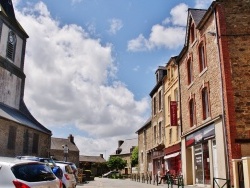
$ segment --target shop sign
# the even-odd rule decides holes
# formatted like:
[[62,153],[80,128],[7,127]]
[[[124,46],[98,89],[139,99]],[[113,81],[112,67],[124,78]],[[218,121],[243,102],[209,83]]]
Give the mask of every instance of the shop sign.
[[203,142],[204,140],[208,140],[209,138],[214,137],[215,133],[214,124],[212,124],[199,130],[191,134],[186,137],[186,147]]
[[178,125],[177,120],[177,101],[170,101],[170,116],[171,126],[177,126]]

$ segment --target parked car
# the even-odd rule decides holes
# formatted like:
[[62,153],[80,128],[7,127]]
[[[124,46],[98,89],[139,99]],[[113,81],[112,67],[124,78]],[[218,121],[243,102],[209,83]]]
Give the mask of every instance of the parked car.
[[94,180],[94,176],[92,174],[91,170],[83,170],[83,180],[86,181],[93,181]]
[[60,179],[62,179],[63,173],[61,168],[57,165],[56,164],[53,159],[49,158],[38,157],[34,156],[18,156],[15,158],[27,160],[38,161],[43,162],[49,165],[51,168],[54,174]]
[[77,181],[78,177],[78,170],[76,166],[73,162],[59,161],[54,161],[57,163],[69,164],[71,167],[71,168],[73,171],[76,181]]
[[109,178],[113,176],[114,175],[119,175],[119,172],[117,171],[110,171],[102,175],[102,177],[106,177]]
[[76,181],[75,177],[73,173],[73,171],[69,164],[59,163],[55,163],[62,169],[63,173],[62,181],[63,185],[63,188],[75,188],[76,186]]
[[49,166],[41,162],[36,161],[22,160],[16,158],[6,157],[0,157],[0,187],[3,188],[26,188],[45,187],[62,188],[62,184],[61,180],[56,177]]

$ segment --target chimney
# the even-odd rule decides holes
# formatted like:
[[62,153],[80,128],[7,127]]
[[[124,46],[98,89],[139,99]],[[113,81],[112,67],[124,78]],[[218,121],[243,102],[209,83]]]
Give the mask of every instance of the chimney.
[[118,148],[120,148],[120,146],[125,142],[123,140],[119,140],[118,143]]
[[71,133],[68,138],[70,142],[74,144],[75,145],[74,141],[74,137]]
[[103,158],[103,154],[100,154],[100,157]]

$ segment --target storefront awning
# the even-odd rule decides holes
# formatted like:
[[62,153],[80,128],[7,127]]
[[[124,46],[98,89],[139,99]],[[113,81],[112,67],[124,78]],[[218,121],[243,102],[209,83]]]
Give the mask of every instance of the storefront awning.
[[177,152],[164,156],[164,159],[167,159],[175,157],[181,154],[179,153],[181,152]]

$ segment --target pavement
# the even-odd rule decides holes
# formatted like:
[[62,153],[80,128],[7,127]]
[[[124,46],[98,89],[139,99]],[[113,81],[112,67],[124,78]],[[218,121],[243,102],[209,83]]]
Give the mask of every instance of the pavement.
[[[94,181],[90,181],[86,183],[79,184],[75,187],[78,188],[150,188],[157,187],[162,188],[160,187],[170,188],[178,188],[178,186],[177,185],[173,185],[173,187],[170,186],[168,187],[168,184],[159,184],[158,186],[155,184],[147,184],[147,182],[144,183],[140,182],[133,181],[129,179],[117,179],[101,178],[95,177],[95,179]],[[205,186],[201,187],[197,186],[192,186],[186,185],[188,186],[184,186],[184,188],[210,188],[210,186]],[[179,188],[181,188],[180,185]]]

